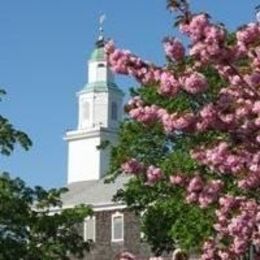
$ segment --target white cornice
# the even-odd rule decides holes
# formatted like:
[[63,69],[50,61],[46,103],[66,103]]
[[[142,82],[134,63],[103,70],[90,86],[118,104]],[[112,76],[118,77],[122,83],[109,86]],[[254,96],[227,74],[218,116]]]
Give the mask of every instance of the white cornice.
[[118,134],[118,130],[116,129],[111,129],[100,127],[96,127],[98,128],[95,128],[87,130],[76,130],[68,131],[63,139],[67,141],[72,140],[82,139],[95,137],[99,137],[103,134],[114,134],[116,137]]

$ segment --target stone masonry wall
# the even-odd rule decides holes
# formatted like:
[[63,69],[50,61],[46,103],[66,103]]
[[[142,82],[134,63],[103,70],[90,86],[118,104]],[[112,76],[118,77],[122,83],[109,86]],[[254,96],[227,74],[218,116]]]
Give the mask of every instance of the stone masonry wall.
[[[141,250],[142,245],[140,239],[140,224],[137,216],[132,212],[125,210],[121,211],[118,210],[95,212],[96,222],[96,240],[92,249],[90,253],[86,254],[84,260],[114,260],[119,253],[123,251],[127,251],[131,252],[136,255],[140,256],[141,252],[148,252],[148,250]],[[117,212],[124,213],[124,241],[120,242],[111,242],[111,219],[112,215]],[[141,256],[142,259],[148,259],[148,256]],[[83,224],[82,226],[82,234],[83,232]]]

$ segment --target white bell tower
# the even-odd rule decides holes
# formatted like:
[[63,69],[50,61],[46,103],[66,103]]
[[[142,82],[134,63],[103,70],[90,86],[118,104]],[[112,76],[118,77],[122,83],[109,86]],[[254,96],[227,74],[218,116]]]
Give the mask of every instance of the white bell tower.
[[77,129],[66,133],[65,139],[68,143],[68,183],[92,180],[97,180],[103,177],[108,169],[109,163],[110,153],[109,149],[99,150],[97,148],[103,141],[107,140],[114,145],[117,140],[118,128],[123,115],[122,103],[124,94],[117,86],[114,81],[114,77],[108,65],[104,48],[105,42],[101,29],[101,33],[88,63],[88,82],[81,91],[77,94],[79,108],[78,125]]

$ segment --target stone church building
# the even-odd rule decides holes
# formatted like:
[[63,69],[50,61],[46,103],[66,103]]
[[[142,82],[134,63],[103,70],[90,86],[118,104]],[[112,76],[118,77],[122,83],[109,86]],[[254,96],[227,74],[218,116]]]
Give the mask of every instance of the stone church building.
[[123,91],[115,84],[114,76],[108,66],[104,48],[104,38],[101,33],[99,38],[91,55],[88,64],[88,81],[82,89],[77,93],[78,103],[78,124],[76,129],[67,132],[64,139],[68,142],[68,167],[67,186],[70,191],[63,196],[64,207],[72,207],[78,204],[87,204],[92,206],[94,213],[93,217],[86,218],[80,229],[85,240],[90,239],[94,241],[94,246],[90,253],[86,255],[85,259],[92,260],[110,260],[115,259],[120,252],[129,251],[136,255],[143,255],[140,237],[140,228],[138,219],[133,213],[128,211],[125,205],[112,202],[113,195],[120,189],[127,180],[127,177],[119,177],[114,183],[104,184],[104,176],[108,168],[110,155],[108,149],[98,151],[97,147],[103,140],[109,140],[112,144],[116,144],[119,125],[123,118]]

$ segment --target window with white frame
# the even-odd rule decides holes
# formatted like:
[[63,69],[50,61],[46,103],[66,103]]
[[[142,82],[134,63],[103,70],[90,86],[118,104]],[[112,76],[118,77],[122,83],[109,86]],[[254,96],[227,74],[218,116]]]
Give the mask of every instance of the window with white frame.
[[96,220],[95,216],[91,216],[93,217],[87,217],[84,221],[84,239],[85,241],[90,240],[95,241],[96,237]]
[[124,240],[124,215],[122,213],[116,212],[116,213],[112,215],[112,235],[112,242],[119,242]]

